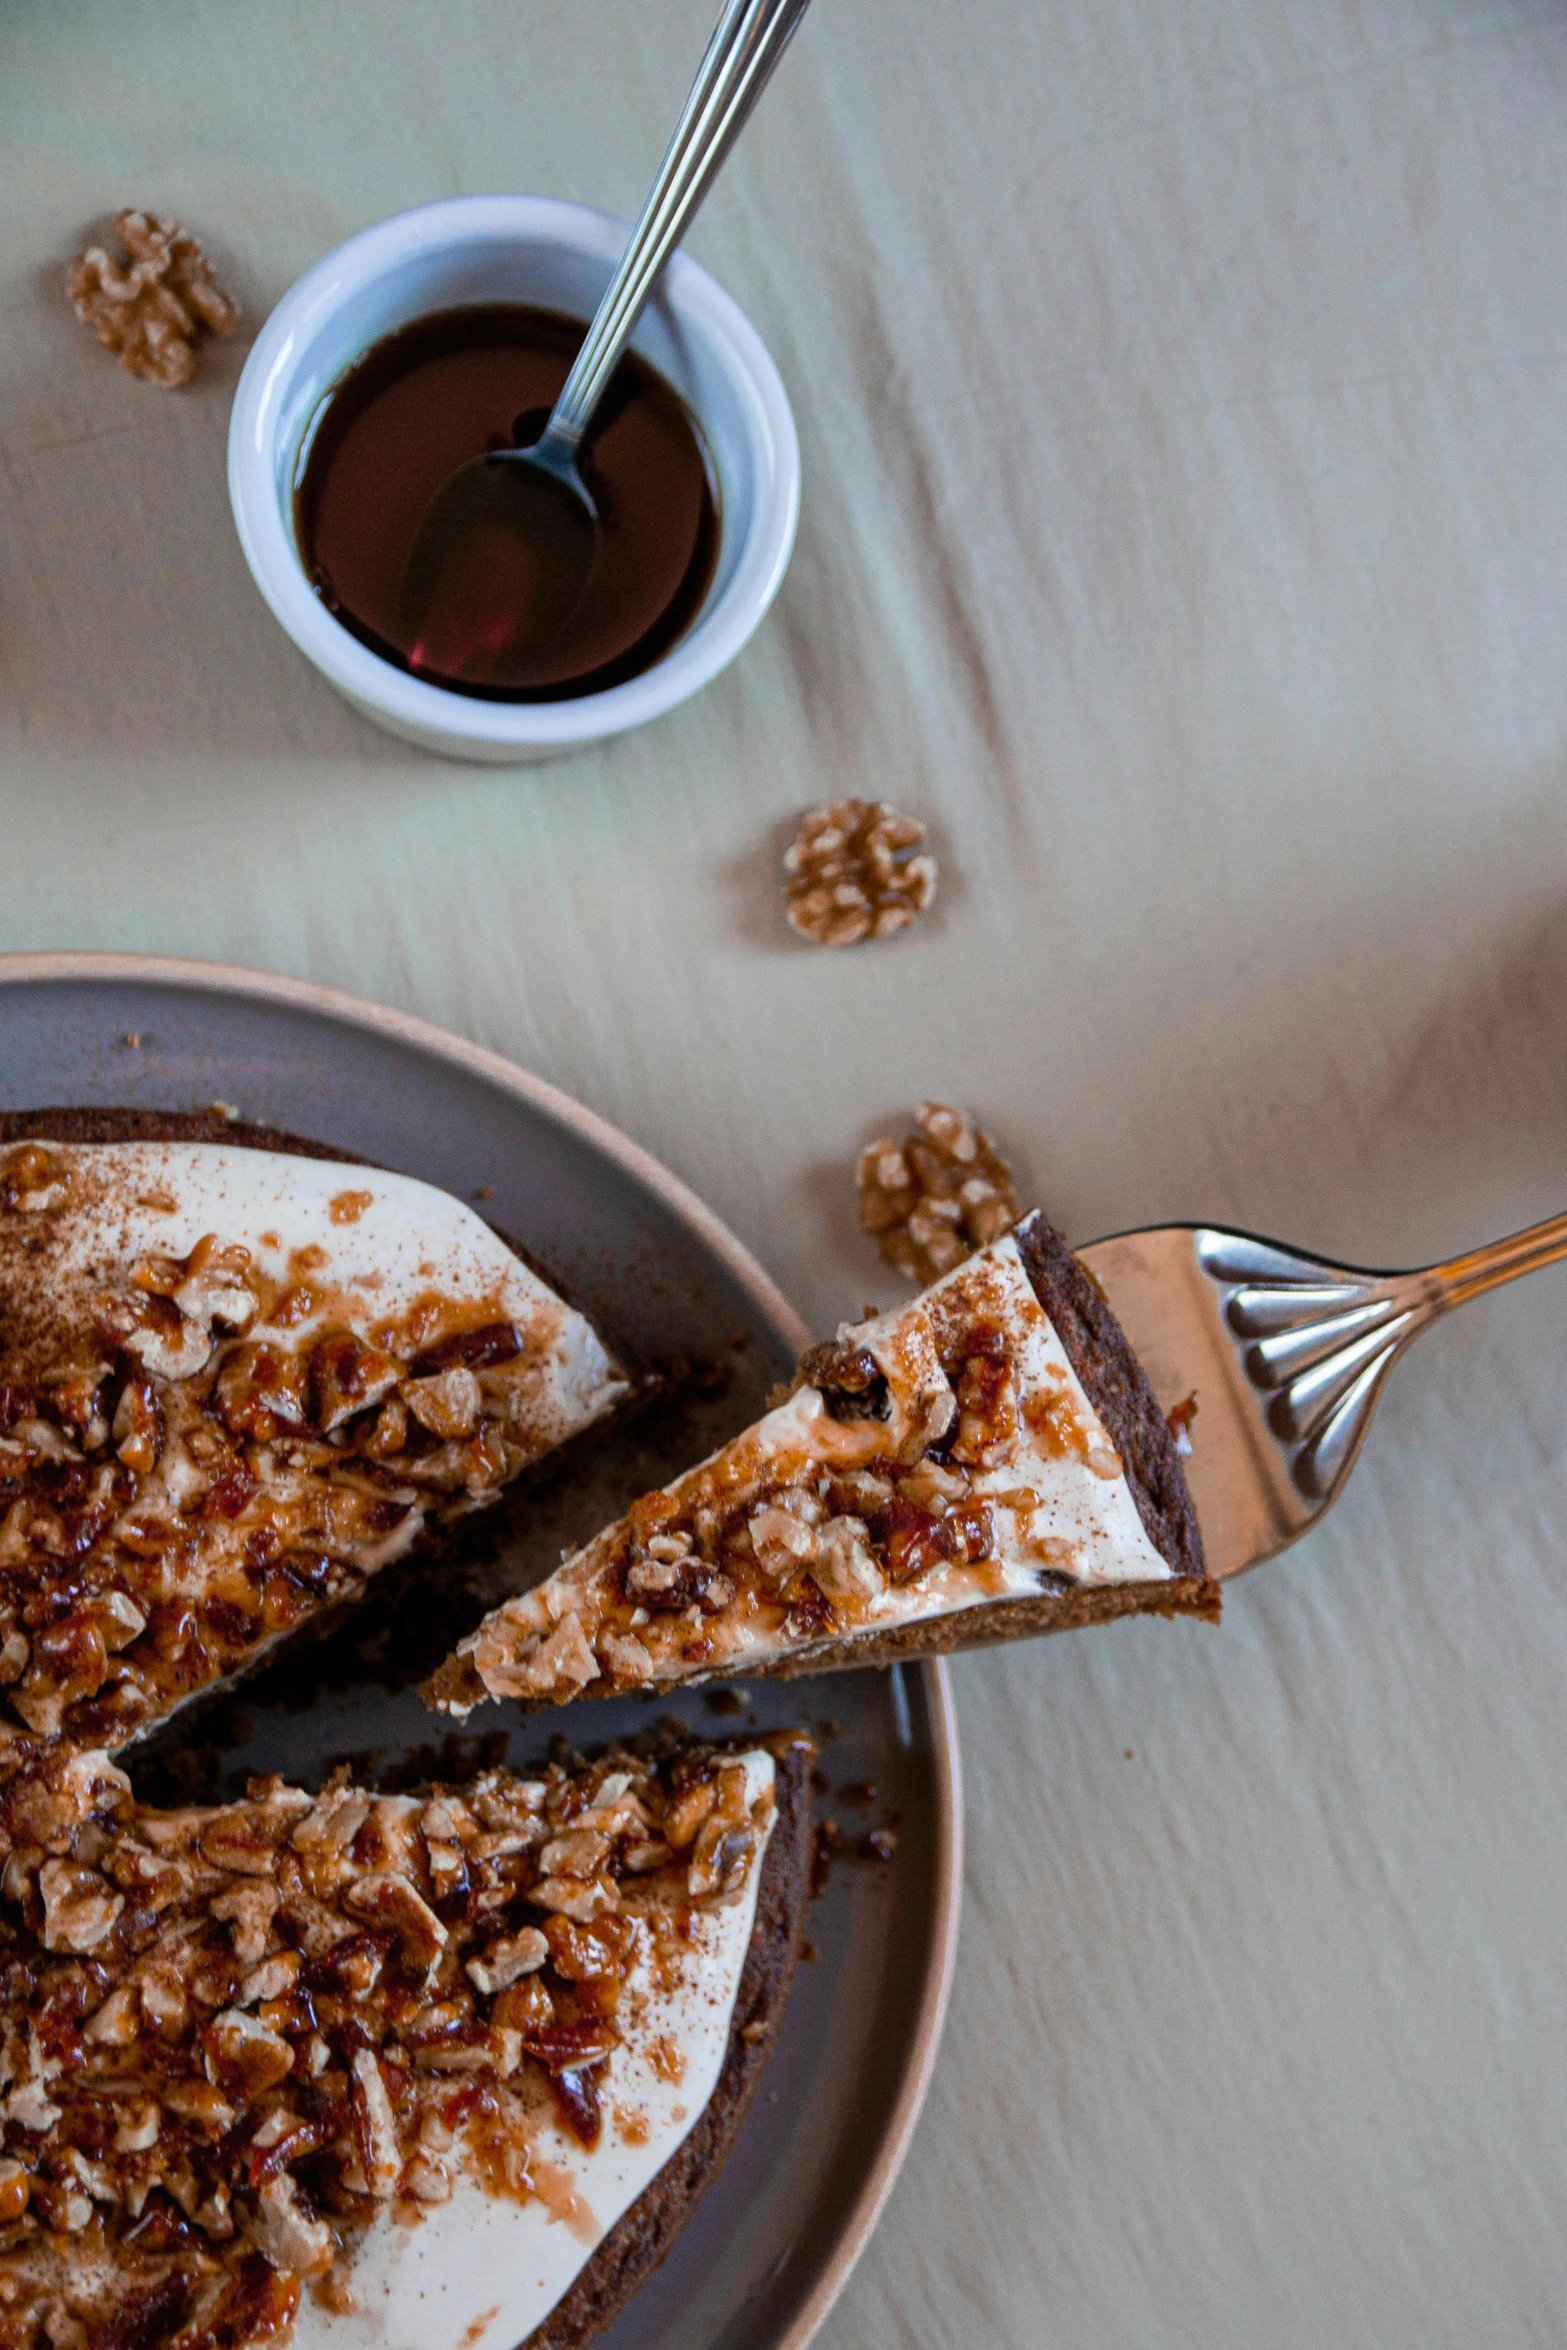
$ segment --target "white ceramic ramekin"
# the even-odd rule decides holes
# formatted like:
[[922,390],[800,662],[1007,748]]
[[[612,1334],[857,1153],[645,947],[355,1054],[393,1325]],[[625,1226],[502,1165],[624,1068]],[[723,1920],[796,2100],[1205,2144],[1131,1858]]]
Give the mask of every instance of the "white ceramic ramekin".
[[447,692],[383,662],[336,621],[305,579],[293,531],[292,496],[301,441],[325,392],[379,336],[424,314],[462,304],[510,299],[590,317],[624,248],[628,225],[611,214],[553,198],[504,195],[448,200],[395,216],[349,239],[300,278],[269,317],[247,361],[235,397],[229,437],[229,487],[237,530],[254,578],[282,627],[331,682],[368,718],[421,747],[458,758],[508,765],[545,758],[658,717],[706,683],[738,653],[769,607],[787,566],[799,509],[799,450],[792,414],[777,370],[752,326],[710,276],[683,254],[670,260],[633,344],[685,397],[703,429],[717,475],[721,542],[713,581],[694,622],[651,669],[601,692],[557,702],[503,703]]

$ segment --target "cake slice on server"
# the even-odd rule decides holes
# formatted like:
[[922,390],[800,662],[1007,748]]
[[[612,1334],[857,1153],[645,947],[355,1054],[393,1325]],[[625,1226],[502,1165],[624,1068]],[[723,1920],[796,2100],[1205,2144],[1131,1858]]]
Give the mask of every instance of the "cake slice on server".
[[44,1112],[0,1157],[0,1776],[58,1740],[115,1751],[200,1693],[249,1669],[283,1637],[361,1595],[372,1575],[463,1515],[492,1505],[519,1471],[614,1407],[628,1383],[593,1328],[462,1202],[428,1184],[326,1156],[294,1138],[243,1127],[221,1140],[178,1139],[223,1121],[125,1113]]
[[1111,1311],[1052,1225],[1036,1213],[949,1273],[903,1310],[850,1328],[804,1357],[788,1399],[709,1459],[632,1508],[534,1589],[496,1609],[424,1686],[431,1704],[460,1716],[491,1697],[536,1704],[756,1673],[787,1676],[996,1642],[1142,1611],[1218,1616],[1220,1593],[1204,1572],[1200,1535],[1174,1439]]
[[0,2350],[251,2350],[262,2343],[302,2350],[585,2350],[662,2258],[724,2160],[768,2060],[800,1947],[810,1877],[809,1742],[782,1737],[750,1748],[643,1743],[523,1778],[498,1769],[422,1798],[377,1796],[339,1777],[317,1797],[269,1778],[225,1807],[158,1812],[135,1803],[124,1775],[101,1753],[58,1749],[0,1792]]

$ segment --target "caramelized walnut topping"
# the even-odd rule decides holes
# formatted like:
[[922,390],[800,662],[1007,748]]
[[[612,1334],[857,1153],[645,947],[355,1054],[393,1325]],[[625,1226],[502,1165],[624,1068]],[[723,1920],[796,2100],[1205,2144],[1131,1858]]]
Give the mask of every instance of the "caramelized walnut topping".
[[62,1205],[68,1196],[68,1180],[63,1166],[38,1144],[25,1144],[10,1153],[0,1165],[0,1211],[33,1215],[46,1213]]
[[927,828],[887,803],[850,799],[807,810],[784,860],[788,921],[813,943],[836,947],[887,936],[907,926],[933,902],[938,873],[934,857],[921,851]]
[[104,246],[89,246],[71,262],[66,281],[67,294],[78,317],[130,373],[170,389],[185,386],[195,373],[197,350],[208,337],[221,339],[234,333],[244,316],[237,303],[219,288],[199,242],[175,224],[129,208],[116,216],[112,227],[126,258],[116,258]]
[[925,1285],[949,1271],[973,1251],[991,1244],[1017,1219],[1018,1209],[1012,1178],[989,1138],[965,1111],[927,1101],[916,1110],[916,1129],[900,1144],[886,1137],[872,1142],[861,1153],[858,1172],[861,1224],[876,1237],[882,1258],[907,1279]]
[[847,1346],[840,1340],[816,1346],[801,1358],[793,1386],[814,1385],[822,1394],[829,1412],[842,1419],[887,1418],[889,1409],[888,1383],[884,1371],[868,1349]]
[[81,1193],[92,1210],[91,1169],[30,1143],[0,1156],[0,1243],[41,1302],[9,1318],[0,1381],[0,1755],[0,1779],[14,1766],[18,1723],[35,1739],[118,1746],[325,1605],[355,1597],[367,1577],[434,1526],[496,1501],[508,1480],[556,1439],[556,1404],[542,1393],[521,1332],[486,1299],[448,1299],[432,1288],[370,1328],[350,1327],[354,1294],[331,1289],[311,1250],[295,1251],[284,1279],[270,1278],[247,1247],[208,1232],[185,1254],[130,1254],[114,1275],[47,1277],[56,1252],[74,1245],[55,1211]]
[[87,2344],[169,2342],[185,2350],[255,2350],[287,2327],[306,2279],[342,2289],[341,2256],[382,2210],[409,2215],[450,2198],[460,2177],[519,2200],[552,2194],[549,2130],[593,2146],[628,2043],[661,2080],[679,2079],[684,2053],[648,2016],[654,1994],[678,1992],[711,1914],[748,1885],[772,1817],[771,1788],[733,1753],[693,1745],[657,1764],[627,1751],[523,1781],[501,1770],[427,1800],[378,1798],[337,1781],[317,1799],[269,1780],[221,1811],[144,1812],[102,1756],[55,1756],[0,1794],[0,1842],[7,1855],[0,1926],[0,2108],[0,2341],[9,2350],[60,2350],[54,2305],[69,2278],[66,2240],[91,2246]]

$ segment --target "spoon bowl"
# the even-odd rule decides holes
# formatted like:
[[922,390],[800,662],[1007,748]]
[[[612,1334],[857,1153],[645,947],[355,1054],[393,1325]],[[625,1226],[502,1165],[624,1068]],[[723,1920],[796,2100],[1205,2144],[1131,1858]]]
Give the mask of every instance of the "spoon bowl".
[[402,591],[403,626],[410,668],[418,675],[489,689],[525,690],[548,677],[548,658],[589,594],[600,548],[599,513],[570,453],[541,444],[533,449],[488,451],[460,467],[443,485],[424,514],[407,562]]

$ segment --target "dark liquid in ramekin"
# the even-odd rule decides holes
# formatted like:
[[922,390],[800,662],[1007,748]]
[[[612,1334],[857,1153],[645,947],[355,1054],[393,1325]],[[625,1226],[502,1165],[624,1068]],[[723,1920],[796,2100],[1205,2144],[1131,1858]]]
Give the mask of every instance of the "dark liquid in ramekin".
[[[522,305],[496,304],[453,309],[418,320],[375,343],[324,399],[302,451],[294,498],[296,539],[310,581],[339,621],[375,653],[404,670],[412,668],[400,604],[409,549],[432,497],[463,463],[490,450],[534,440],[563,383],[586,329],[563,314]],[[489,700],[540,701],[580,697],[637,675],[659,660],[697,613],[711,581],[720,530],[707,453],[685,401],[646,361],[630,353],[620,363],[578,457],[599,514],[602,540],[588,595],[565,629],[540,655],[527,686],[501,686],[414,669],[429,682]]]

